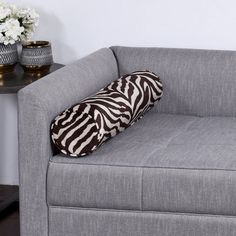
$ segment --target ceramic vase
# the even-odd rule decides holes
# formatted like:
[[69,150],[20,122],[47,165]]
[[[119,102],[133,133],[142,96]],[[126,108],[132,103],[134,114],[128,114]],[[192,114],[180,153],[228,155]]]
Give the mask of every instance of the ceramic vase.
[[0,73],[2,73],[9,72],[14,70],[14,67],[18,60],[17,43],[13,44],[3,45],[5,44],[0,43]]
[[22,65],[26,72],[27,71],[31,71],[29,72],[36,71],[40,71],[49,70],[51,65],[53,64],[53,61],[52,50],[50,42],[46,41],[31,41],[22,45],[22,50],[20,60],[21,65]]

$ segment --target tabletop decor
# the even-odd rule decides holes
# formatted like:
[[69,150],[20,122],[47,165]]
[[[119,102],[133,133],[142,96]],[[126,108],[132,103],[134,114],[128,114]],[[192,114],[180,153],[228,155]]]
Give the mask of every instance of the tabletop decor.
[[18,59],[17,48],[17,43],[22,42],[29,40],[38,24],[39,19],[39,15],[33,9],[17,7],[13,5],[5,3],[0,3],[0,72],[7,72],[13,69]]
[[52,52],[51,43],[47,41],[30,41],[22,45],[22,51],[20,59],[20,62],[26,72],[41,71],[49,70],[51,65],[53,64],[53,59]]

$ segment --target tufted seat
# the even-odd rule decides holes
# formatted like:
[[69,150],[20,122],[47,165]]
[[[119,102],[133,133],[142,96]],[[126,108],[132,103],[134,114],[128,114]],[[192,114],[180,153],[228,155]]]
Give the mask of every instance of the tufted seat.
[[135,210],[167,212],[218,214],[236,215],[236,163],[235,159],[236,151],[236,118],[207,117],[203,118],[191,116],[160,114],[152,110],[139,122],[104,145],[92,155],[85,158],[72,159],[61,155],[52,157],[49,165],[48,176],[48,201],[51,206],[74,206],[84,208],[103,208],[129,210]]

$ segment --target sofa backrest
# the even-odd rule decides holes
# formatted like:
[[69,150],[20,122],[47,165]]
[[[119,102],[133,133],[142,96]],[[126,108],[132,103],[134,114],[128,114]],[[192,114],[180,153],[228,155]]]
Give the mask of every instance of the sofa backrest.
[[149,70],[159,75],[164,85],[164,94],[160,102],[155,108],[160,112],[204,116],[236,116],[236,51],[207,50],[185,49],[153,48],[145,48],[123,47],[116,46],[111,48],[117,60],[120,75],[132,72],[138,70]]

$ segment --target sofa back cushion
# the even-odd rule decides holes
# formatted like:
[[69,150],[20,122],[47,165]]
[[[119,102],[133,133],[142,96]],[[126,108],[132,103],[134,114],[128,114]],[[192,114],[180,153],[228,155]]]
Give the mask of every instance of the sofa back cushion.
[[117,60],[120,75],[126,74],[136,70],[149,70],[159,75],[163,83],[164,91],[164,96],[159,105],[153,108],[160,112],[180,114],[204,116],[236,116],[236,51],[207,50],[187,49],[152,48],[117,47],[111,47]]

